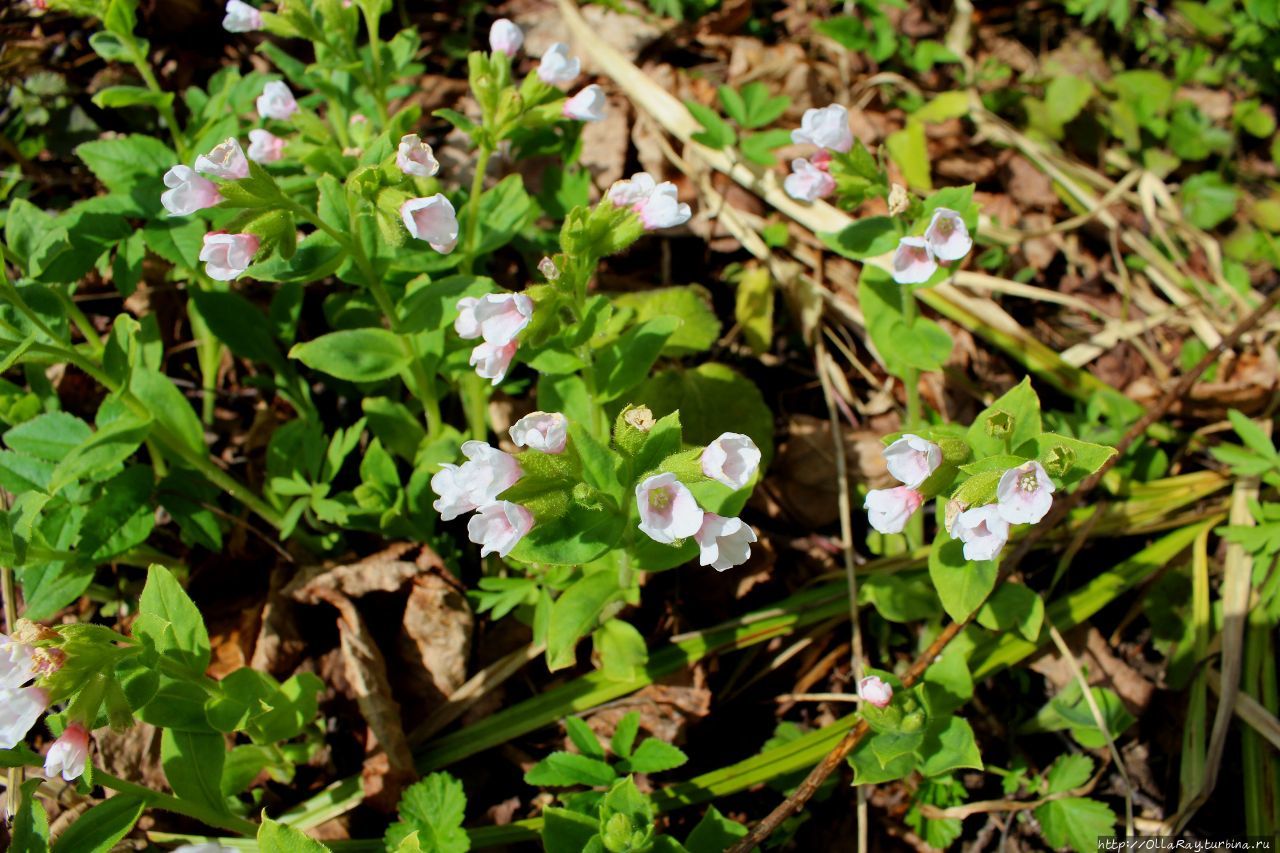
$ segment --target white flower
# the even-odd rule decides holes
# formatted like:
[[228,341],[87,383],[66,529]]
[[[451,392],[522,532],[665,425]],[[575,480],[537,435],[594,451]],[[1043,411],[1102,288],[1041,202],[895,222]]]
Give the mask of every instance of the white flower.
[[822,148],[842,152],[849,151],[853,143],[853,135],[849,125],[849,117],[846,108],[838,104],[832,104],[824,108],[809,109],[803,114],[801,127],[792,131],[792,141],[796,143],[807,143],[816,145]]
[[699,563],[703,566],[710,565],[719,572],[745,563],[750,557],[750,544],[756,542],[757,538],[751,527],[737,518],[726,518],[710,512],[705,512],[701,526],[695,535],[695,539],[700,549]]
[[249,134],[250,144],[247,153],[249,159],[259,163],[269,163],[278,161],[282,159],[285,140],[264,129],[250,129]]
[[437,194],[430,197],[409,199],[400,208],[402,219],[412,237],[426,241],[439,253],[448,254],[456,247],[459,233],[459,226],[455,210],[447,198],[442,194]]
[[528,509],[510,501],[501,501],[481,508],[468,522],[468,536],[471,541],[482,546],[481,554],[482,558],[493,552],[505,558],[519,541],[533,527],[534,517]]
[[894,534],[902,532],[908,520],[919,508],[923,501],[923,496],[915,490],[905,486],[890,489],[872,490],[868,492],[864,502],[870,524],[877,531],[883,534]]
[[31,681],[34,675],[35,659],[33,648],[0,632],[0,689],[17,689]]
[[260,116],[264,119],[288,120],[298,109],[298,105],[288,86],[283,81],[272,81],[265,84],[263,91],[256,101],[256,107]]
[[697,504],[690,490],[671,473],[661,473],[647,478],[635,487],[635,494],[640,517],[639,529],[657,542],[669,544],[696,534],[701,529],[704,513]]
[[934,211],[929,225],[924,233],[924,237],[935,256],[939,259],[947,262],[961,259],[971,250],[973,243],[962,217],[956,211],[945,208],[938,208]]
[[533,302],[527,295],[515,293],[487,294],[482,298],[464,297],[457,303],[459,314],[454,324],[455,329],[463,339],[483,338],[486,343],[501,346],[508,344],[529,324],[533,314]]
[[400,140],[397,151],[396,162],[397,167],[406,175],[425,178],[434,176],[438,172],[440,165],[434,156],[431,146],[423,141],[417,134],[405,134]]
[[1046,471],[1038,461],[1031,461],[1021,466],[1007,470],[1001,477],[997,486],[998,511],[1001,518],[1010,523],[1038,523],[1048,512],[1051,507],[1055,488]]
[[539,263],[538,268],[542,275],[549,281],[554,282],[560,278],[560,271],[551,257],[543,257]]
[[582,121],[594,122],[603,120],[606,101],[604,90],[598,84],[590,84],[565,102],[562,113],[566,118]]
[[230,137],[210,151],[207,155],[199,155],[196,159],[194,166],[196,172],[223,180],[238,180],[247,177],[249,173],[248,161],[238,141],[234,137]]
[[168,170],[163,177],[164,184],[170,188],[160,195],[161,205],[172,215],[181,216],[218,204],[222,199],[217,186],[207,179],[200,176],[191,168],[181,165],[177,165]]
[[654,192],[657,186],[656,180],[646,172],[635,173],[629,180],[621,180],[614,183],[607,194],[609,200],[615,207],[629,207],[633,208],[647,200]]
[[756,474],[762,458],[761,452],[750,437],[743,434],[726,432],[710,443],[701,454],[701,469],[705,475],[735,490],[744,488]]
[[577,57],[570,58],[568,54],[569,48],[567,44],[558,42],[551,45],[543,55],[537,68],[537,75],[543,82],[553,86],[562,86],[573,82],[580,75],[580,61]]
[[784,189],[789,196],[797,200],[811,202],[831,195],[836,190],[836,181],[828,172],[806,159],[798,158],[792,161],[792,172],[784,181]]
[[668,181],[658,185],[646,200],[633,206],[647,231],[676,227],[688,221],[692,215],[690,205],[678,201],[676,185]]
[[71,723],[49,749],[44,764],[45,777],[52,778],[60,774],[64,780],[70,782],[83,775],[89,756],[89,732],[81,723]]
[[222,25],[227,32],[241,33],[259,30],[263,28],[263,21],[259,10],[241,0],[227,0]]
[[33,687],[18,688],[0,688],[0,750],[11,749],[24,740],[26,736],[48,705],[48,696],[43,689]]
[[964,543],[963,554],[966,560],[977,561],[994,559],[1007,542],[1009,534],[1009,523],[1001,517],[997,505],[991,504],[962,511],[954,520],[950,532],[952,536]]
[[567,441],[567,420],[563,414],[536,411],[519,419],[510,429],[509,433],[513,443],[518,447],[526,447],[550,454],[560,454],[565,450]]
[[509,368],[518,347],[518,342],[514,340],[504,345],[492,344],[487,342],[483,342],[474,347],[468,363],[475,367],[477,375],[483,378],[491,380],[491,385],[497,385],[504,377]]
[[251,264],[260,244],[260,239],[256,235],[244,233],[234,234],[218,231],[204,235],[203,246],[199,255],[199,260],[206,263],[206,273],[212,278],[219,281],[229,281],[238,278]]
[[898,284],[914,284],[924,282],[931,278],[938,267],[928,243],[923,237],[902,237],[892,259],[892,277]]
[[941,448],[935,443],[909,433],[903,435],[884,449],[882,454],[890,474],[896,479],[910,488],[918,488],[941,465],[943,457]]
[[863,700],[878,708],[885,708],[892,702],[893,690],[891,686],[876,676],[866,676],[858,684],[858,694]]
[[524,34],[520,27],[508,19],[500,18],[492,24],[489,35],[489,41],[492,53],[505,53],[508,57],[514,57],[522,47],[524,40]]
[[443,462],[440,470],[432,477],[431,488],[440,497],[432,504],[446,522],[463,514],[496,502],[499,495],[518,481],[523,473],[515,457],[485,443],[473,440],[463,443],[461,450],[468,461],[459,466]]

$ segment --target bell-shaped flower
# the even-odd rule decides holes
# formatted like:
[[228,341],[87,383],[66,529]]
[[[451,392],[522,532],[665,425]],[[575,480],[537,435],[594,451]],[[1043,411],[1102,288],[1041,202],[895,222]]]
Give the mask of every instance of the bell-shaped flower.
[[171,215],[178,216],[188,215],[196,211],[214,206],[223,200],[214,182],[202,177],[189,167],[182,165],[177,165],[168,170],[162,178],[168,189],[160,195],[161,204]]
[[576,57],[569,57],[569,47],[566,43],[556,42],[549,47],[540,60],[536,73],[540,80],[552,86],[564,86],[573,82],[580,74],[580,60]]
[[738,518],[726,518],[711,512],[706,512],[703,517],[702,525],[694,536],[700,549],[699,562],[702,566],[711,566],[718,571],[723,571],[745,563],[750,557],[750,545],[758,540],[753,529]]
[[518,347],[518,342],[514,340],[502,345],[483,342],[473,348],[469,361],[479,377],[490,380],[492,385],[497,385],[505,376],[513,359]]
[[902,532],[911,516],[919,509],[923,501],[923,497],[917,490],[904,486],[894,488],[868,491],[863,508],[867,510],[869,523],[877,532],[884,534],[894,534]]
[[963,542],[963,554],[966,560],[977,561],[994,559],[999,553],[1007,542],[1009,534],[1009,523],[1001,516],[997,505],[990,504],[965,510],[954,519],[950,531],[953,537]]
[[789,196],[796,200],[810,202],[830,196],[836,190],[836,181],[829,173],[809,160],[801,158],[792,160],[792,172],[784,181],[784,189]]
[[0,632],[0,689],[15,689],[23,686],[33,679],[35,672],[35,649]]
[[[470,310],[471,320],[461,325],[455,321],[455,327],[463,338],[462,332],[471,330],[471,321],[478,329],[479,335],[487,343],[501,346],[512,342],[531,320],[534,308],[532,300],[526,295],[519,293],[496,293],[479,298]],[[460,309],[459,321],[464,318]]]
[[564,452],[567,441],[567,419],[563,414],[535,411],[521,418],[511,427],[509,432],[512,442],[518,447],[525,447],[545,453],[556,455]]
[[892,259],[892,279],[899,284],[917,284],[929,280],[937,270],[938,265],[926,240],[921,237],[902,237]]
[[48,694],[42,689],[35,687],[0,688],[0,750],[12,749],[24,740],[30,730],[48,706]]
[[240,0],[227,0],[222,26],[227,32],[240,33],[262,30],[263,26],[263,19],[258,9]]
[[406,175],[425,178],[435,176],[441,166],[434,156],[431,146],[423,141],[417,134],[407,134],[401,137],[397,150],[396,165]]
[[289,87],[283,81],[272,81],[266,83],[261,94],[256,100],[256,110],[263,119],[287,120],[298,110],[298,105]]
[[83,775],[89,756],[89,732],[81,723],[73,722],[66,728],[61,736],[57,738],[47,752],[44,764],[44,773],[47,778],[53,778],[59,775],[66,781],[73,781]]
[[603,120],[606,101],[604,90],[598,84],[591,84],[566,101],[563,106],[562,113],[565,118],[587,122],[594,122]]
[[247,177],[249,173],[248,161],[237,139],[230,137],[206,154],[197,156],[194,166],[196,172],[222,180],[238,180]]
[[459,225],[454,207],[444,195],[438,193],[430,197],[409,199],[400,208],[402,219],[410,234],[414,237],[425,241],[438,252],[448,255],[456,246],[459,234]]
[[515,457],[483,442],[474,440],[463,443],[461,450],[468,461],[459,466],[444,462],[431,480],[431,488],[440,497],[432,504],[446,522],[466,513],[496,502],[499,495],[518,481],[523,473]]
[[821,148],[842,152],[849,151],[853,143],[853,136],[849,123],[849,116],[846,108],[838,104],[832,104],[826,107],[809,109],[803,114],[801,127],[792,131],[792,142],[813,144]]
[[653,177],[645,172],[635,173],[629,180],[619,180],[612,185],[607,195],[610,202],[617,207],[626,207],[633,208],[649,199],[656,189],[657,183]]
[[482,546],[481,557],[494,553],[505,558],[534,525],[534,517],[530,511],[521,505],[508,501],[500,501],[481,508],[468,522],[468,536],[471,542]]
[[1010,523],[1038,523],[1048,512],[1052,505],[1055,488],[1046,471],[1039,462],[1034,460],[1004,472],[997,485],[997,505],[1000,517]]
[[639,529],[657,542],[669,544],[696,534],[702,527],[704,512],[698,505],[691,491],[671,473],[660,473],[647,478],[636,486],[635,495],[640,517]]
[[238,278],[251,264],[260,244],[259,236],[246,233],[234,234],[218,231],[205,234],[199,260],[206,263],[206,272],[210,278],[220,281],[229,281]]
[[489,42],[492,52],[505,54],[509,57],[514,57],[520,50],[524,41],[524,33],[520,27],[508,19],[500,18],[492,24],[489,34]]
[[893,695],[892,685],[873,675],[862,678],[858,685],[858,695],[865,701],[878,708],[886,708],[891,703]]
[[700,460],[702,472],[708,477],[736,490],[741,489],[748,485],[756,473],[762,458],[761,452],[752,439],[744,434],[725,432],[708,445],[701,454]]
[[247,152],[248,159],[261,164],[276,162],[282,159],[285,140],[264,129],[259,128],[250,130],[248,135],[250,142]]
[[934,211],[929,225],[924,233],[924,237],[935,257],[945,262],[955,261],[964,257],[972,249],[973,241],[961,215],[952,209],[938,208]]
[[940,446],[916,435],[907,433],[903,435],[884,449],[882,454],[889,472],[894,478],[912,489],[918,488],[942,464],[943,456]]
[[676,227],[685,223],[691,218],[691,209],[689,205],[678,201],[676,186],[669,181],[658,185],[647,199],[633,207],[647,231]]

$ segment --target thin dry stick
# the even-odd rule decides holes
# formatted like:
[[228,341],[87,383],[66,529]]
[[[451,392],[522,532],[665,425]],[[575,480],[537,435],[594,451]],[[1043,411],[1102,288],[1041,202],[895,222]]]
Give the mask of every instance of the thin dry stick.
[[[1280,288],[1276,288],[1250,315],[1243,319],[1126,432],[1116,447],[1116,452],[1094,474],[1082,481],[1076,491],[1056,502],[1050,513],[1025,536],[1003,562],[997,584],[1016,570],[1021,562],[1044,535],[1061,524],[1066,515],[1101,482],[1102,478],[1143,434],[1185,396],[1208,368],[1228,349],[1233,347],[1280,299]],[[865,721],[860,720],[810,773],[791,795],[727,852],[746,853],[762,843],[787,819],[801,810],[822,784],[869,731]],[[974,617],[972,613],[965,620],[950,623],[911,666],[902,680],[904,687],[911,687],[947,646]]]

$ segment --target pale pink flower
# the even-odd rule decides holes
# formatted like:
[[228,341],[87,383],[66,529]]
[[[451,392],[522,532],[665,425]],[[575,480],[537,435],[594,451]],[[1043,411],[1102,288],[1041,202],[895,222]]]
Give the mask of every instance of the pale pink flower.
[[811,156],[810,160],[813,166],[825,172],[829,171],[833,158],[830,152],[826,149],[820,149]]
[[514,340],[506,344],[501,345],[482,342],[473,348],[469,362],[475,369],[478,376],[491,380],[491,385],[497,385],[505,376],[513,359],[518,347],[518,342]]
[[514,57],[522,47],[524,40],[524,34],[520,27],[508,19],[500,18],[492,24],[489,35],[489,41],[492,52],[505,54],[509,57]]
[[265,84],[263,91],[256,101],[257,112],[264,119],[288,120],[299,108],[294,96],[287,85],[281,81],[272,81]]
[[878,708],[888,707],[892,700],[893,692],[892,686],[876,676],[872,675],[861,679],[858,686],[858,694],[865,701]]
[[912,434],[904,434],[883,450],[882,454],[890,474],[906,486],[914,489],[919,487],[941,465],[943,457],[941,448],[935,443]]
[[700,457],[702,473],[707,476],[735,490],[741,489],[748,485],[756,473],[762,458],[761,452],[751,438],[744,434],[727,432],[722,434],[706,447]]
[[447,198],[442,194],[437,194],[430,197],[409,199],[399,208],[405,225],[412,237],[426,241],[435,251],[448,255],[456,246],[459,234],[459,226],[455,210]]
[[1052,505],[1055,486],[1040,463],[1034,460],[1004,472],[997,486],[998,511],[1001,518],[1010,523],[1038,523],[1048,512]]
[[499,293],[485,295],[479,299],[471,310],[480,335],[486,343],[501,346],[511,343],[531,321],[534,309],[532,300],[526,295],[519,293]]
[[230,137],[207,154],[198,156],[194,164],[195,172],[222,180],[238,180],[247,177],[249,173],[248,161],[238,141],[234,137]]
[[282,159],[285,140],[264,129],[251,129],[248,134],[250,143],[247,153],[248,158],[261,164],[276,162]]
[[758,540],[751,527],[737,518],[726,518],[711,512],[705,512],[701,526],[694,536],[700,549],[699,562],[703,567],[709,565],[719,572],[745,563],[750,557],[750,545]]
[[796,143],[806,143],[813,144],[821,148],[842,152],[849,151],[853,143],[853,136],[849,123],[849,116],[846,108],[838,104],[832,104],[824,108],[814,108],[806,110],[802,117],[801,127],[792,131],[792,141]]
[[571,83],[580,75],[580,59],[568,55],[569,47],[564,43],[558,42],[551,45],[541,58],[536,73],[540,80],[552,86],[563,86]]
[[11,749],[24,740],[30,730],[48,706],[48,694],[42,689],[35,687],[0,688],[0,750]]
[[925,282],[936,272],[938,266],[926,240],[920,237],[902,237],[892,259],[892,277],[898,284],[913,284]]
[[481,508],[468,522],[468,536],[471,542],[482,546],[481,557],[494,553],[505,558],[534,525],[534,517],[530,511],[521,505],[508,501],[501,501]]
[[566,447],[568,422],[563,414],[536,411],[519,419],[510,429],[509,433],[513,443],[518,447],[526,447],[550,454],[562,454]]
[[83,775],[89,756],[89,732],[82,723],[72,722],[49,748],[44,764],[45,777],[52,778],[60,774],[65,781],[71,782]]
[[997,505],[990,504],[962,511],[954,520],[950,532],[952,536],[964,543],[963,554],[966,560],[977,561],[994,559],[999,553],[1007,542],[1009,534],[1009,524],[1000,514]]
[[191,167],[176,165],[166,172],[163,178],[165,185],[170,188],[160,195],[161,205],[172,215],[183,216],[218,204],[223,200],[214,182],[200,176]]
[[483,442],[474,440],[463,443],[461,450],[468,461],[459,466],[445,462],[431,480],[431,488],[440,497],[432,505],[446,522],[466,513],[496,502],[499,495],[518,481],[523,473],[515,457]]
[[973,243],[963,219],[956,211],[945,208],[938,208],[934,211],[929,225],[924,233],[924,237],[933,253],[940,260],[948,262],[961,259],[971,250]]
[[434,176],[441,166],[434,156],[431,146],[423,141],[417,134],[408,134],[401,137],[397,150],[396,165],[406,175],[425,178]]
[[864,502],[870,524],[878,532],[884,534],[894,534],[902,532],[911,516],[918,510],[923,501],[923,496],[917,491],[905,486],[890,489],[872,490],[868,492]]
[[691,218],[691,209],[689,205],[678,201],[676,186],[669,181],[658,185],[646,200],[637,204],[634,208],[644,226],[645,230],[650,231],[674,227],[684,224]]
[[31,646],[20,642],[0,632],[0,689],[17,689],[31,681],[35,672],[35,651]]
[[566,118],[588,122],[594,122],[603,120],[606,101],[604,90],[598,84],[590,84],[565,102],[562,113]]
[[234,234],[218,231],[205,234],[199,260],[206,263],[206,273],[212,278],[219,281],[229,281],[238,278],[251,264],[260,244],[259,236],[246,233]]
[[836,189],[835,179],[827,172],[810,161],[802,158],[792,160],[792,172],[784,181],[784,189],[789,196],[797,200],[811,202],[831,195]]
[[461,297],[457,303],[458,315],[454,322],[454,327],[459,336],[464,339],[475,339],[481,337],[480,323],[476,315],[475,310],[480,300],[476,297]]
[[611,187],[607,195],[610,202],[617,207],[628,207],[633,208],[649,199],[656,189],[657,183],[653,176],[645,172],[635,173],[629,180],[616,181]]
[[661,473],[648,477],[636,486],[635,494],[640,517],[639,529],[657,542],[669,544],[696,534],[702,526],[704,512],[697,504],[692,492],[671,473]]
[[240,0],[227,0],[222,25],[227,32],[241,33],[259,30],[263,29],[263,19],[258,9]]

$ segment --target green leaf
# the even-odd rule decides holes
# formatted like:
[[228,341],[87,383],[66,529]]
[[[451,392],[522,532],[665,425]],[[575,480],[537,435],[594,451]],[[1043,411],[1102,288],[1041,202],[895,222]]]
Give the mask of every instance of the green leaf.
[[1091,81],[1087,78],[1071,74],[1061,74],[1053,79],[1045,89],[1045,102],[1048,116],[1055,125],[1060,128],[1076,118],[1081,112],[1092,97],[1095,90]]
[[756,385],[727,366],[715,363],[705,363],[691,370],[670,370],[655,375],[629,396],[629,401],[646,405],[660,418],[679,410],[685,445],[707,445],[726,431],[748,434],[761,450],[763,455],[762,467],[767,467],[773,451],[773,414]]
[[100,803],[82,814],[63,831],[52,847],[53,853],[107,853],[132,829],[142,813],[146,802],[140,798],[127,795],[117,795]]
[[166,729],[163,733],[161,748],[161,759],[166,778],[175,795],[182,799],[196,803],[217,814],[230,814],[220,788],[227,751],[222,734],[206,734]]
[[565,752],[555,752],[536,764],[525,774],[524,779],[527,784],[544,787],[566,787],[576,785],[600,787],[612,784],[618,776],[613,769],[604,761],[584,755]]
[[1015,630],[1029,641],[1036,641],[1039,636],[1044,616],[1044,602],[1038,594],[1022,584],[1007,582],[1002,584],[982,607],[977,616],[978,623],[991,630],[1003,632]]
[[9,853],[49,853],[49,830],[47,813],[39,799],[37,791],[44,780],[38,777],[25,780],[21,787],[21,805],[10,828],[10,842]]
[[91,437],[92,431],[88,424],[79,418],[64,412],[52,412],[44,414],[13,427],[4,433],[4,439],[7,446],[17,452],[52,462],[58,462]]
[[553,606],[547,642],[547,659],[549,668],[554,671],[573,665],[575,658],[574,651],[578,640],[590,633],[605,606],[623,594],[616,573],[603,571],[587,575],[574,583],[556,600]]
[[608,621],[593,633],[594,648],[601,661],[601,668],[606,678],[616,681],[631,681],[638,677],[648,662],[648,651],[643,637],[637,629],[625,621],[616,618]]
[[630,329],[616,341],[597,350],[595,369],[598,384],[597,393],[597,402],[607,402],[624,394],[644,380],[666,345],[667,341],[681,324],[681,319],[671,316],[660,316],[639,324]]
[[743,332],[744,339],[755,354],[760,355],[770,350],[773,340],[775,280],[768,267],[760,266],[747,269],[737,283],[734,316]]
[[657,738],[648,738],[640,743],[635,749],[632,756],[622,762],[625,772],[640,773],[655,773],[673,769],[687,763],[688,757],[682,750]]
[[1018,455],[1037,459],[1050,475],[1067,487],[1098,471],[1112,457],[1116,455],[1116,449],[1078,440],[1074,438],[1053,433],[1042,433],[1033,439],[1017,447]]
[[22,198],[15,198],[10,205],[5,222],[4,241],[25,265],[29,255],[43,236],[52,226],[54,217]]
[[693,134],[692,139],[712,149],[719,150],[734,144],[736,140],[736,135],[732,127],[726,122],[712,109],[696,102],[691,100],[686,100],[685,104],[689,111],[704,129],[703,131]]
[[626,519],[614,510],[593,510],[574,504],[563,517],[551,521],[538,523],[517,545],[510,556],[516,560],[554,565],[580,565],[592,562],[615,546],[623,534]]
[[709,350],[720,336],[721,325],[711,305],[711,294],[707,289],[697,285],[682,286],[652,289],[621,294],[612,298],[613,305],[620,308],[632,308],[636,313],[634,322],[638,324],[665,317],[673,317],[679,319],[679,324],[667,339],[660,355],[671,357],[686,355]]
[[[1028,377],[996,400],[973,421],[966,436],[976,458],[1003,453],[1009,448],[1018,448],[1041,435],[1040,403]],[[1009,417],[1013,419],[1012,430],[1006,439],[988,433],[989,425],[1004,426]]]
[[931,723],[919,752],[925,757],[920,766],[920,772],[926,777],[938,775],[962,768],[982,770],[983,765],[971,726],[967,721],[959,717],[954,716]]
[[845,257],[857,260],[883,255],[894,250],[903,234],[896,218],[887,216],[874,216],[857,220],[839,232],[823,232],[818,235],[830,249]]
[[873,745],[882,738],[892,738],[897,736],[873,733],[868,737],[864,737],[852,751],[848,760],[854,772],[854,785],[879,784],[904,778],[914,771],[918,762],[918,758],[913,751],[900,754],[886,765],[881,762],[877,755]]
[[928,103],[911,114],[911,119],[926,123],[940,123],[950,119],[964,117],[969,113],[969,95],[967,90],[957,89],[941,93],[936,96]]
[[355,382],[370,382],[386,379],[396,375],[410,364],[410,356],[400,337],[387,330],[379,328],[360,328],[332,332],[293,347],[288,355],[301,361],[309,367],[340,379]]
[[[86,142],[76,147],[75,152],[108,190],[128,195],[163,189],[162,175],[179,160],[170,148],[154,137],[140,134]],[[159,209],[158,194],[154,205]]]
[[132,373],[129,380],[129,391],[143,404],[154,419],[156,425],[162,428],[193,452],[202,456],[207,453],[202,426],[189,401],[167,376],[155,370],[146,369],[139,365]]
[[623,716],[616,726],[611,742],[611,748],[617,757],[625,759],[631,757],[634,743],[639,729],[640,717],[639,713],[633,711]]
[[773,166],[777,161],[776,150],[791,143],[790,131],[781,129],[777,129],[743,135],[740,140],[740,149],[743,155],[748,161],[764,166]]
[[1217,172],[1203,172],[1189,177],[1183,184],[1180,192],[1183,214],[1190,223],[1200,228],[1211,229],[1216,227],[1232,217],[1235,212],[1239,194],[1237,188],[1228,183]]
[[1046,841],[1051,847],[1058,848],[1069,846],[1078,853],[1094,853],[1099,838],[1113,835],[1117,818],[1114,812],[1103,803],[1087,798],[1066,798],[1048,802],[1036,808],[1033,813],[1039,822]]
[[928,191],[933,189],[930,174],[930,166],[923,122],[909,119],[904,128],[889,135],[884,142],[890,157],[898,166],[910,186],[917,189]]
[[139,604],[139,615],[134,627],[134,634],[143,638],[159,652],[174,659],[195,677],[202,677],[210,661],[210,645],[208,635],[199,611],[169,570],[154,563],[148,570],[148,575]]
[[541,835],[545,853],[582,853],[588,849],[590,842],[597,838],[599,827],[597,819],[564,809],[555,807],[546,807],[543,811],[543,824]]
[[913,756],[918,748],[924,743],[925,733],[921,732],[905,733],[895,732],[879,732],[870,739],[870,751],[882,768],[887,768],[904,756]]
[[1086,755],[1078,753],[1068,753],[1060,756],[1049,769],[1045,776],[1047,787],[1046,794],[1059,794],[1079,788],[1086,784],[1093,772],[1094,766],[1093,760]]
[[963,621],[983,603],[994,587],[998,572],[996,560],[968,561],[963,556],[963,543],[947,535],[945,530],[938,530],[929,554],[929,575],[948,615],[955,621]]
[[571,716],[564,719],[566,731],[572,741],[581,753],[590,757],[603,760],[607,757],[604,749],[596,735],[586,723],[578,717]]
[[149,499],[153,488],[153,471],[149,466],[137,465],[128,468],[105,483],[100,497],[90,505],[81,524],[81,536],[77,548],[95,562],[104,561],[141,543],[151,532],[155,523],[154,511]]
[[389,827],[384,840],[389,850],[401,844],[409,836],[416,832],[420,849],[434,853],[467,853],[470,849],[470,839],[462,827],[467,801],[462,783],[447,773],[440,772],[429,775],[405,790],[398,808],[399,821]]
[[[759,81],[754,81],[743,87],[739,95],[744,108],[742,117],[732,115],[744,128],[755,129],[766,126],[781,117],[790,104],[790,99],[784,95],[772,95],[769,85]],[[721,87],[721,95],[726,87]],[[726,112],[730,112],[726,103]]]
[[292,827],[267,818],[264,811],[262,822],[257,835],[259,853],[329,853],[329,848]]
[[860,598],[873,605],[880,616],[890,622],[906,623],[930,618],[940,613],[940,601],[926,572],[900,572],[896,573],[876,573],[859,580],[858,589]]
[[55,466],[48,486],[50,494],[55,494],[70,483],[93,478],[97,475],[115,469],[136,451],[150,430],[151,421],[140,417],[127,410],[125,415],[113,421],[93,434],[90,438],[76,447]]
[[137,86],[127,85],[117,85],[102,90],[95,94],[91,100],[97,106],[101,108],[120,108],[134,106],[148,106],[158,108],[171,106],[175,97],[172,92],[160,92]]
[[568,428],[573,450],[581,460],[583,476],[587,483],[615,500],[620,502],[624,494],[624,486],[619,479],[619,466],[620,460],[616,452],[601,444],[582,423],[571,422]]
[[858,286],[859,301],[866,319],[868,334],[889,371],[897,376],[904,376],[909,368],[927,371],[939,371],[951,353],[952,343],[950,336],[938,324],[918,315],[910,327],[904,322],[902,299],[915,298],[910,291],[893,281],[889,273],[869,265],[863,267]]
[[1270,436],[1254,421],[1236,409],[1230,409],[1227,414],[1234,430],[1248,448],[1265,457],[1273,459],[1280,459],[1280,455],[1277,451]]
[[744,825],[725,817],[713,806],[709,806],[706,812],[684,843],[684,847],[691,853],[721,853],[733,846],[736,841],[746,836],[748,831]]

